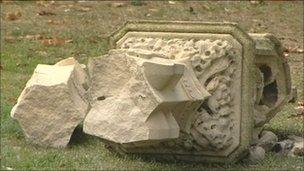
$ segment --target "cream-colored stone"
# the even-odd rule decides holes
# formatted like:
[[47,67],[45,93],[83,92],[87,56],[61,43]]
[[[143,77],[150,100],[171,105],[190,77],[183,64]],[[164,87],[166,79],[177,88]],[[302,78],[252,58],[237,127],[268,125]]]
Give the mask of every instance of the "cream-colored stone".
[[44,146],[59,147],[63,147],[67,145],[72,134],[76,126],[81,122],[85,115],[88,107],[88,104],[85,98],[85,90],[82,85],[85,83],[86,75],[84,71],[80,66],[77,61],[71,58],[68,63],[62,64],[66,61],[62,61],[54,65],[45,65],[39,64],[36,68],[31,78],[27,83],[25,88],[19,97],[17,103],[11,111],[11,116],[18,121],[25,134],[26,138],[33,143]]
[[98,58],[92,60],[89,65],[89,69],[91,81],[92,108],[88,114],[84,122],[84,131],[89,134],[99,136],[107,140],[119,143],[127,143],[143,141],[163,140],[175,138],[179,137],[180,128],[174,116],[175,114],[173,108],[178,104],[194,101],[202,101],[208,94],[204,91],[197,91],[197,95],[201,94],[201,96],[193,97],[188,97],[182,86],[181,79],[189,79],[187,78],[182,78],[186,69],[184,64],[161,58],[145,59],[127,55],[126,51],[122,50],[113,50],[108,55]]

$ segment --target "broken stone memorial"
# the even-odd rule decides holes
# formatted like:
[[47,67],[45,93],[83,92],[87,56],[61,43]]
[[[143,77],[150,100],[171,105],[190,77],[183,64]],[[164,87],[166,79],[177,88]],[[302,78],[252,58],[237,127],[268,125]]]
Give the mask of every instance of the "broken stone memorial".
[[18,121],[25,134],[26,138],[32,142],[43,146],[62,147],[67,145],[76,126],[83,122],[83,132],[99,137],[110,147],[115,151],[122,154],[139,154],[164,159],[172,159],[205,162],[227,162],[236,161],[246,155],[253,144],[259,144],[267,151],[269,141],[277,141],[277,137],[270,132],[261,133],[264,124],[268,122],[291,98],[292,94],[289,67],[282,54],[280,42],[270,34],[247,34],[235,24],[231,23],[166,22],[162,21],[139,21],[127,23],[110,37],[109,41],[112,48],[107,54],[100,57],[90,58],[87,67],[79,63],[73,58],[66,59],[54,65],[38,65],[33,75],[26,85],[11,113],[12,117]]

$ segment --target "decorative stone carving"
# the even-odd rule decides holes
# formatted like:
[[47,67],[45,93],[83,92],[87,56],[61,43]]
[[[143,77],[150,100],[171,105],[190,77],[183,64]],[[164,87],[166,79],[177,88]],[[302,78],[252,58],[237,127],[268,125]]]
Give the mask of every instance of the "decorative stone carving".
[[82,120],[85,116],[88,106],[86,99],[86,92],[83,86],[87,84],[87,79],[86,74],[79,63],[73,58],[70,58],[63,60],[54,65],[43,65],[39,64],[36,68],[31,78],[27,83],[19,98],[17,103],[11,111],[11,116],[18,121],[24,132],[28,140],[36,144],[44,146],[59,147],[63,147],[67,145],[75,128]]

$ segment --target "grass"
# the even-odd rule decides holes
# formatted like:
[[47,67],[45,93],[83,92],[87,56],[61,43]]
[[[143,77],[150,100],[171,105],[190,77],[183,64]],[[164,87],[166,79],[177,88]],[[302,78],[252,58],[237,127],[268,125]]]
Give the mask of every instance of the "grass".
[[[27,143],[17,122],[13,121],[8,114],[15,103],[26,82],[30,77],[36,65],[40,63],[52,64],[66,57],[73,56],[78,60],[85,63],[89,57],[98,56],[104,54],[108,51],[107,36],[129,19],[178,20],[221,21],[227,21],[238,22],[243,29],[248,32],[271,32],[280,39],[285,47],[300,46],[303,50],[303,2],[268,2],[258,5],[253,5],[248,2],[190,2],[180,1],[173,5],[166,2],[148,2],[140,6],[135,6],[130,3],[123,7],[113,7],[110,2],[97,3],[93,2],[56,2],[52,4],[45,2],[41,5],[37,2],[23,2],[7,2],[1,4],[1,100],[1,169],[6,170],[11,168],[20,170],[29,169],[33,170],[66,169],[87,169],[94,170],[98,169],[111,170],[141,170],[145,169],[154,170],[223,169],[242,170],[246,169],[259,170],[290,170],[301,169],[303,165],[303,157],[295,158],[281,157],[274,154],[267,154],[266,159],[255,165],[250,165],[241,162],[227,165],[188,163],[175,162],[171,163],[148,161],[135,156],[119,156],[107,150],[98,138],[83,134],[80,126],[75,132],[68,148],[62,149],[55,149],[43,148]],[[266,127],[281,135],[294,134],[303,135],[304,128],[302,119],[298,117],[289,117],[295,113],[295,104],[288,104],[281,112],[276,115]],[[298,100],[304,100],[303,85],[303,54],[290,54],[288,61],[291,68],[293,85],[298,87]],[[39,34],[46,38],[58,37],[64,39],[72,39],[73,42],[58,46],[45,46],[36,40],[28,40],[24,39],[16,40],[11,43],[5,39],[9,37],[16,37]],[[21,18],[15,21],[9,21],[5,19],[5,14],[18,11],[22,14]],[[56,15],[37,16],[38,11],[50,11]],[[55,21],[61,24],[50,24],[50,21]],[[189,13],[190,6],[195,10]]]

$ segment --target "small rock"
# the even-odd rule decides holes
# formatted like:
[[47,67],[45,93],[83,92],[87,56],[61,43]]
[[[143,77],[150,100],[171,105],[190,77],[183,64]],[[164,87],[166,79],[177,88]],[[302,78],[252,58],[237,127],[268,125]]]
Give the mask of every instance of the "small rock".
[[278,140],[278,139],[277,135],[270,131],[263,131],[260,135],[260,139],[258,141],[258,145],[262,147],[266,152],[271,150],[275,144]]
[[290,154],[291,156],[295,155],[293,156],[304,156],[304,142],[297,142],[293,145],[295,146],[291,149]]
[[290,152],[294,145],[294,142],[288,139],[280,142],[275,143],[272,149],[272,151],[273,151],[277,153],[282,155],[286,155]]
[[294,145],[290,152],[289,151],[289,156],[304,156],[304,139],[303,137],[295,136],[294,135],[292,136],[287,137],[292,141],[294,141]]
[[17,12],[13,13],[7,13],[6,15],[6,19],[12,21],[17,20],[22,16],[20,12]]
[[250,0],[250,3],[254,5],[257,5],[262,3],[264,1],[260,0]]
[[262,147],[258,146],[251,146],[249,149],[249,154],[248,159],[251,164],[255,164],[259,162],[260,161],[262,161],[265,157],[265,151]]
[[122,2],[115,2],[111,4],[111,6],[116,7],[123,7],[127,5],[126,3]]

